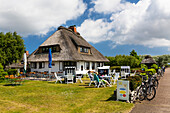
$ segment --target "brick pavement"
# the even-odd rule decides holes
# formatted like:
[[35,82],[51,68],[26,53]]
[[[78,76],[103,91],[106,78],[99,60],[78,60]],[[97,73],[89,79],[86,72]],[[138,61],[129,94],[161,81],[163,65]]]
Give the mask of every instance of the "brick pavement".
[[137,102],[135,105],[135,106],[130,113],[170,113],[170,68],[167,68],[165,73],[164,75],[159,82],[159,84],[158,88],[156,92],[156,96],[153,100],[149,101],[146,100],[141,102],[142,103]]

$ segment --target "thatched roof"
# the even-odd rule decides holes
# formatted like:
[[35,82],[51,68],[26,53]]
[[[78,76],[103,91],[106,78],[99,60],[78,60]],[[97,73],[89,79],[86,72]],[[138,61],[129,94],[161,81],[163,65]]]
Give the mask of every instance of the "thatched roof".
[[149,55],[145,56],[145,57],[141,62],[141,64],[156,64],[156,61]]
[[24,68],[24,64],[18,63],[13,63],[10,65],[6,67],[8,68]]
[[[109,62],[109,60],[105,58],[102,54],[91,45],[83,38],[81,37],[79,33],[76,33],[74,32],[70,29],[60,26],[56,32],[52,35],[44,42],[40,45],[40,47],[54,45],[60,45],[61,50],[60,53],[52,53],[52,60],[55,61],[87,61],[104,62]],[[29,56],[28,61],[31,62],[35,62],[48,61],[48,53],[43,53],[39,54],[37,51],[39,50],[37,49]],[[91,54],[82,54],[78,52],[78,46],[86,47],[91,49]]]

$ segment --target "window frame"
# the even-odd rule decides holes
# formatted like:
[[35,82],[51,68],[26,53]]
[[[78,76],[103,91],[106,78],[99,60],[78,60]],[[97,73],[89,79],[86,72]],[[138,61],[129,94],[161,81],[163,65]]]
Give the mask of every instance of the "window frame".
[[95,62],[92,62],[92,70],[95,70]]
[[85,69],[88,70],[90,69],[90,62],[85,62]]

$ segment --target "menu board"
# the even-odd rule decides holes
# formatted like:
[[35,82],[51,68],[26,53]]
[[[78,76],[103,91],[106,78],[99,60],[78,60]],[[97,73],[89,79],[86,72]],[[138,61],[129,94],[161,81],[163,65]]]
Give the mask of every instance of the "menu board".
[[125,100],[129,102],[129,81],[125,80],[118,80],[117,83],[117,100]]

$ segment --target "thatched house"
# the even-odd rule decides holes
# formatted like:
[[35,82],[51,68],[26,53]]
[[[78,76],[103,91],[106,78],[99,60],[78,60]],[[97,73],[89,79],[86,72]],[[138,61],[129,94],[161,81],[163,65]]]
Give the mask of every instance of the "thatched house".
[[150,55],[146,55],[145,57],[141,62],[141,64],[144,64],[148,66],[149,69],[153,64],[156,64],[156,62]]
[[31,65],[31,71],[35,71],[40,72],[48,71],[48,52],[50,47],[52,51],[52,72],[64,71],[67,75],[69,73],[84,74],[88,72],[86,71],[92,70],[96,70],[96,68],[104,65],[104,62],[108,62],[108,59],[107,59],[97,50],[91,45],[82,37],[80,35],[76,30],[76,26],[71,26],[67,28],[60,26],[56,32],[52,35],[44,42],[40,45],[38,49],[37,49],[29,56],[28,61]]

